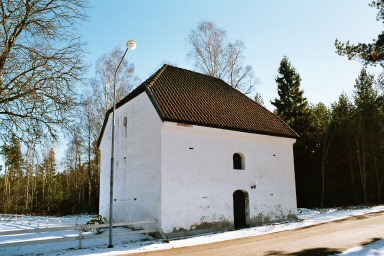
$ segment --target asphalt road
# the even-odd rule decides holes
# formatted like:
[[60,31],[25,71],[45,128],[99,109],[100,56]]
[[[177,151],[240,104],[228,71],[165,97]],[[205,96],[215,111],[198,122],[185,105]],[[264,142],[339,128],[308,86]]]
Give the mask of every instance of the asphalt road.
[[195,246],[178,248],[135,254],[129,254],[142,256],[155,255],[164,255],[171,256],[175,255],[206,256],[222,255],[229,256],[245,256],[268,255],[332,255],[349,249],[358,246],[365,245],[384,238],[384,212],[379,212],[326,223],[297,229],[258,236],[238,239]]

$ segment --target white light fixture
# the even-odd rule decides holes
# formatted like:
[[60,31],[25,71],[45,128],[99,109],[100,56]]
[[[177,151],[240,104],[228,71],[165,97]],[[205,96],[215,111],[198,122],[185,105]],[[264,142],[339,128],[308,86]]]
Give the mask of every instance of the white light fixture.
[[126,46],[129,50],[133,50],[135,49],[137,45],[135,41],[133,40],[128,40],[126,44]]

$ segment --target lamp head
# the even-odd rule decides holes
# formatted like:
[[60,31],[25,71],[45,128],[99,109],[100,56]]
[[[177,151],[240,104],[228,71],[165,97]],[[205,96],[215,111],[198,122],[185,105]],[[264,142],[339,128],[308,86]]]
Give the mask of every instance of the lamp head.
[[135,41],[133,40],[128,40],[127,44],[126,42],[126,47],[130,50],[134,50],[135,49],[137,45]]

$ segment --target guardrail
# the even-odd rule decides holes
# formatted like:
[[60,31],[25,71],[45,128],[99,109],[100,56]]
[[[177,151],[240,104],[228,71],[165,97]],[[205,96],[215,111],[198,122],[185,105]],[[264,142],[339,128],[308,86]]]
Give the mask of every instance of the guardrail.
[[[10,242],[0,243],[0,248],[37,244],[51,243],[55,242],[74,241],[79,240],[79,249],[82,249],[82,244],[83,240],[100,238],[109,236],[109,234],[88,235],[84,236],[83,231],[101,228],[105,228],[109,227],[109,224],[99,224],[97,225],[65,226],[61,227],[47,228],[41,228],[22,230],[8,231],[0,232],[0,236],[16,235],[23,234],[37,233],[48,232],[61,231],[78,230],[80,234],[69,237],[64,237],[47,239],[23,241],[15,242]],[[136,225],[145,225],[146,229],[126,232],[113,233],[114,236],[128,235],[139,234],[145,234],[147,239],[149,238],[149,233],[157,232],[157,229],[149,229],[149,224],[158,222],[154,220],[147,220],[143,221],[139,221],[127,223],[114,223],[112,227],[128,227]]]
[[85,224],[84,220],[82,223],[82,218],[70,217],[57,217],[47,216],[45,217],[41,216],[37,216],[18,214],[0,214],[0,221],[20,223],[18,222],[25,222],[29,225],[36,225],[37,227],[44,226],[48,229],[48,226],[62,225],[66,225],[70,224],[75,226]]

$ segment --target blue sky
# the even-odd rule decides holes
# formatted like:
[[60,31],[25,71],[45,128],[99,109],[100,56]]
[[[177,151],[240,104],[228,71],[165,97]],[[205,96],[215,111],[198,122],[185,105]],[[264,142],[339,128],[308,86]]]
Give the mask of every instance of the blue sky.
[[[225,30],[231,41],[242,40],[245,45],[245,63],[252,66],[261,83],[255,89],[261,93],[268,109],[273,110],[270,100],[277,97],[277,87],[274,80],[281,60],[284,55],[288,56],[294,66],[301,75],[304,94],[311,103],[323,102],[328,106],[337,99],[342,92],[352,95],[354,82],[363,67],[358,61],[348,61],[346,57],[341,57],[336,54],[334,44],[336,37],[344,42],[349,40],[353,43],[362,42],[369,42],[381,32],[383,27],[381,22],[376,21],[376,10],[368,6],[369,0],[327,0],[319,1],[297,0],[232,0],[114,0],[102,1],[91,1],[92,7],[88,10],[89,20],[79,25],[79,33],[87,44],[86,64],[93,65],[98,58],[118,46],[124,49],[127,39],[135,39],[138,45],[135,51],[129,52],[126,58],[136,66],[136,75],[143,81],[151,75],[165,63],[192,70],[195,65],[185,57],[190,49],[186,40],[190,31],[203,20],[215,22],[217,26]],[[63,140],[57,150],[58,159],[62,159],[67,143]],[[369,68],[373,72],[378,73],[381,68]],[[91,67],[88,77],[94,75]]]
[[[126,59],[135,64],[136,70],[135,74],[143,81],[155,72],[165,63],[193,70],[195,65],[187,58],[189,47],[186,39],[191,30],[204,20],[214,22],[219,27],[225,30],[231,41],[242,40],[245,45],[245,64],[251,65],[260,81],[255,91],[260,92],[268,109],[273,110],[270,100],[277,97],[277,86],[274,80],[278,74],[277,70],[284,55],[288,57],[301,76],[304,95],[312,103],[322,102],[329,106],[344,92],[351,96],[354,83],[362,68],[360,62],[348,60],[336,54],[334,44],[336,38],[342,41],[359,42],[369,42],[381,32],[383,26],[381,22],[376,21],[376,10],[368,6],[369,0],[327,0],[319,1],[297,0],[275,0],[271,1],[251,0],[110,0],[106,1],[92,1],[92,8],[88,10],[89,20],[80,25],[79,31],[87,46],[86,63],[92,66],[99,57],[119,46],[124,49],[128,39],[137,40],[137,48],[127,54]],[[56,147],[58,160],[63,158],[66,145],[64,138],[60,144],[65,147]],[[379,73],[380,68],[370,68],[372,72]],[[91,66],[88,77],[92,76],[94,71]]]
[[[127,39],[135,39],[138,45],[135,51],[129,52],[127,56],[128,61],[136,65],[136,75],[143,81],[161,67],[164,62],[188,69],[194,69],[193,62],[186,58],[189,48],[186,39],[190,31],[203,20],[211,21],[226,31],[231,41],[242,40],[245,45],[245,64],[250,64],[261,82],[255,89],[261,93],[268,109],[274,109],[268,102],[277,96],[277,88],[274,79],[277,75],[277,70],[282,57],[286,54],[302,77],[302,87],[305,95],[311,103],[322,102],[329,106],[343,92],[352,94],[354,82],[363,66],[358,61],[348,61],[346,57],[341,57],[336,54],[334,44],[336,37],[342,41],[361,42],[369,42],[379,34],[383,23],[376,21],[376,10],[368,6],[369,1],[365,0],[310,1],[306,0],[276,1],[239,0],[235,1],[219,0],[113,0],[109,1],[92,1],[92,7],[88,12],[90,19],[79,27],[79,31],[87,45],[86,62],[91,66],[103,54],[111,51],[114,47],[119,46],[124,50]],[[380,68],[371,68],[371,72],[379,72]],[[93,76],[92,68],[87,76]]]

